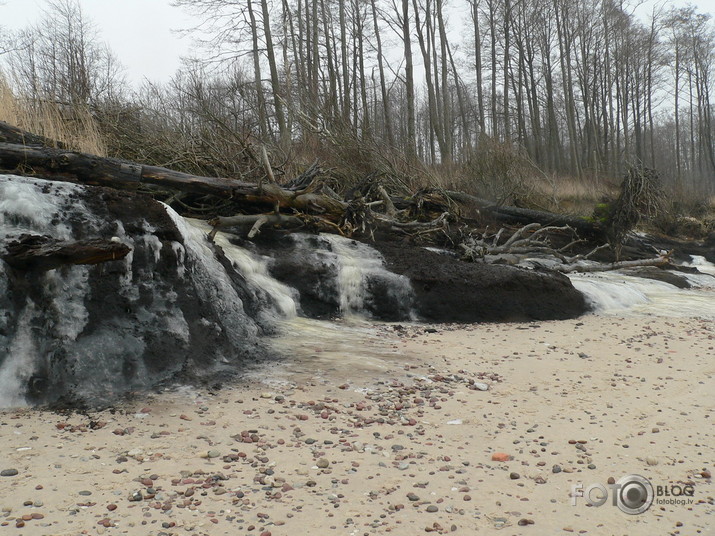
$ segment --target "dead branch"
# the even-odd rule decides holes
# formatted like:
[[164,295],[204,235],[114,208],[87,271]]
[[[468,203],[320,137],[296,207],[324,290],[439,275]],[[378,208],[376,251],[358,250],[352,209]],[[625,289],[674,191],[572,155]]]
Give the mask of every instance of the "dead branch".
[[621,261],[608,264],[592,264],[586,265],[578,264],[574,264],[557,267],[557,270],[564,273],[581,272],[597,272],[635,268],[646,266],[663,266],[671,264],[670,256],[672,251],[656,258],[635,260],[631,261]]
[[31,270],[48,271],[64,265],[91,265],[109,261],[123,259],[132,249],[128,246],[118,241],[97,239],[74,241],[57,240],[48,236],[23,234],[6,246],[2,259],[13,268],[26,271]]

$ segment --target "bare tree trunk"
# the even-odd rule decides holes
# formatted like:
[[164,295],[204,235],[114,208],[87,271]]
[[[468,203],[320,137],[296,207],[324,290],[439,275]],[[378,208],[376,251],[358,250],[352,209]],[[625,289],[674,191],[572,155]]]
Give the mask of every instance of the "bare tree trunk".
[[[424,62],[425,67],[429,106],[429,118],[432,128],[430,129],[434,134],[440,149],[440,153],[443,158],[448,157],[449,151],[446,145],[442,125],[438,114],[435,89],[433,80],[431,55],[428,46],[420,20],[418,11],[417,0],[413,0],[413,6],[415,14],[415,23],[418,39]],[[425,16],[429,17],[429,13]]]
[[253,60],[255,84],[258,112],[259,127],[262,139],[266,140],[269,133],[266,111],[265,97],[263,92],[259,48],[258,28],[253,8],[253,0],[248,0],[247,5],[248,12],[251,25],[251,32],[253,48],[252,56]]
[[375,0],[371,0],[371,4],[374,30],[377,48],[377,57],[380,81],[380,85],[385,127],[388,143],[390,147],[394,147],[394,138],[389,98],[387,92],[384,68],[384,60],[382,46],[382,41],[379,28]]
[[443,12],[443,0],[437,0],[436,7],[437,20],[440,43],[441,66],[442,106],[443,127],[447,154],[443,155],[443,162],[451,162],[453,158],[454,147],[453,134],[453,113],[451,103],[451,97],[448,78],[449,67],[448,58],[449,58],[448,49],[447,32],[446,34]]
[[343,80],[342,93],[342,109],[343,119],[346,125],[350,125],[350,118],[351,114],[350,107],[349,66],[347,48],[347,29],[345,9],[345,1],[339,1],[339,16],[341,51],[342,75]]
[[271,79],[271,83],[276,119],[278,124],[280,145],[286,150],[290,142],[290,133],[288,130],[282,103],[280,85],[278,74],[278,68],[275,55],[270,23],[267,0],[261,0],[264,33]]
[[503,71],[503,103],[504,125],[504,136],[507,142],[511,136],[511,129],[509,107],[509,87],[510,81],[509,77],[510,69],[510,52],[511,0],[504,0],[504,10],[503,33],[504,40]]
[[409,10],[409,0],[402,0],[402,33],[404,48],[405,66],[405,78],[407,102],[407,130],[408,134],[407,147],[407,154],[411,157],[415,157],[416,139],[415,95],[414,84],[414,73],[411,42],[411,38]]
[[498,124],[497,101],[497,48],[496,7],[496,0],[487,0],[489,12],[490,36],[491,70],[491,105],[492,127],[491,135],[496,139],[498,138]]
[[472,8],[471,13],[473,25],[475,48],[475,61],[477,101],[479,132],[481,135],[485,130],[485,115],[483,91],[482,58],[482,51],[481,36],[479,20],[479,7],[481,0],[469,0]]
[[360,95],[363,113],[362,118],[362,135],[363,139],[369,139],[372,135],[370,121],[370,112],[367,95],[367,79],[365,70],[364,37],[364,21],[359,0],[355,0],[354,7],[354,18],[356,22],[356,35],[358,50],[359,79]]

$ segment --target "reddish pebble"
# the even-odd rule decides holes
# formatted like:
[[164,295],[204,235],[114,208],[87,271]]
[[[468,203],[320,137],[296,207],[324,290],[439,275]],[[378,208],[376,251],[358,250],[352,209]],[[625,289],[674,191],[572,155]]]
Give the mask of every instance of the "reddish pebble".
[[184,414],[183,414],[178,417],[182,420],[189,421],[193,420],[188,416]]
[[469,495],[465,495],[463,498],[464,501],[471,501],[471,496]]
[[707,470],[703,470],[700,474],[702,478],[706,479],[710,479],[712,475],[711,476],[711,472]]
[[494,461],[504,462],[509,461],[512,459],[510,455],[506,453],[501,452],[497,452],[492,455],[491,459]]
[[261,533],[260,536],[272,536],[272,533],[269,531],[265,531]]
[[16,522],[16,527],[21,528],[25,526],[25,522],[20,519],[19,518]]
[[107,510],[112,511],[113,511],[117,509],[117,505],[115,504],[110,504],[107,506]]
[[309,419],[308,415],[302,414],[297,416],[298,420],[305,421]]
[[39,520],[44,518],[44,515],[39,513],[32,513],[31,516],[33,520]]

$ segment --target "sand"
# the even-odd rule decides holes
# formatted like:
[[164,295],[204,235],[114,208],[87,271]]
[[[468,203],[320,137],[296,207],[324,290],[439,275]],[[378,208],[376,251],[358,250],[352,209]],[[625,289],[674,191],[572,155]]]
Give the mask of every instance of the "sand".
[[[0,534],[260,535],[333,534],[356,536],[378,534],[543,534],[646,535],[715,533],[715,491],[710,477],[715,460],[715,435],[712,421],[715,402],[715,339],[710,322],[695,319],[587,317],[578,320],[525,324],[362,327],[340,352],[326,352],[318,338],[313,349],[305,343],[294,361],[252,371],[244,382],[215,391],[187,389],[153,395],[141,395],[111,411],[65,415],[32,409],[5,410],[0,413],[0,470],[16,469],[17,475],[0,477]],[[570,496],[574,485],[602,484],[635,473],[670,492],[692,485],[691,504],[654,504],[645,513],[630,516],[609,503],[596,508]],[[510,461],[492,461],[494,453],[507,453]],[[353,356],[366,353],[364,363]]]

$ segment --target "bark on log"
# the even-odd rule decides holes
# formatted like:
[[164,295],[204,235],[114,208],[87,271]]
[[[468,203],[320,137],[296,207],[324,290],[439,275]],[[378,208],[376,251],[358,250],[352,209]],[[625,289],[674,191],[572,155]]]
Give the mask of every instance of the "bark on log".
[[578,272],[583,273],[599,272],[633,268],[648,266],[662,266],[669,265],[671,261],[670,257],[671,253],[654,258],[629,261],[623,261],[606,264],[580,265],[568,265],[556,268],[561,272],[566,273]]
[[[319,216],[327,222],[338,223],[345,215],[349,205],[314,180],[318,168],[313,165],[298,183],[290,183],[284,187],[274,183],[254,184],[227,178],[205,177],[174,171],[166,168],[144,165],[111,158],[104,158],[44,145],[52,145],[52,140],[48,140],[4,123],[0,123],[0,170],[47,179],[124,189],[136,189],[140,184],[233,200],[244,207],[263,212],[286,209]],[[460,192],[445,192],[449,200],[478,207],[483,213],[491,214],[499,220],[520,224],[540,223],[544,225],[568,226],[576,230],[581,237],[604,238],[605,232],[599,225],[581,218],[513,207],[497,207],[482,199]],[[450,208],[439,202],[439,194],[433,200],[428,192],[408,200],[389,197],[381,192],[382,201],[387,211],[387,220],[394,221],[393,211],[413,207],[416,203],[424,213],[437,210],[437,215]],[[390,225],[394,230],[405,231],[406,224]],[[435,223],[429,222],[433,229]]]
[[29,145],[41,147],[48,147],[65,148],[63,143],[43,136],[28,132],[0,120],[0,143],[8,143],[24,145]]
[[306,213],[319,214],[335,222],[342,214],[347,204],[311,190],[310,186],[304,191],[291,191],[274,184],[259,185],[226,178],[203,177],[175,171],[156,166],[150,166],[59,149],[0,143],[0,169],[11,172],[45,179],[124,189],[135,189],[140,183],[193,193],[211,195],[250,205],[268,206],[294,209]]
[[91,265],[113,260],[119,260],[125,257],[131,250],[127,245],[112,240],[94,239],[75,241],[62,241],[47,236],[23,234],[8,244],[2,258],[7,264],[16,269],[26,271],[30,270],[47,271],[65,265]]
[[485,212],[493,214],[498,220],[511,223],[527,224],[532,223],[539,223],[545,225],[568,226],[576,230],[580,236],[601,237],[605,236],[605,231],[599,224],[577,217],[514,207],[501,206],[501,207],[492,206],[483,209]]
[[277,226],[285,229],[296,228],[300,227],[304,225],[304,221],[298,217],[278,214],[261,214],[257,215],[239,215],[231,217],[217,217],[208,221],[209,225],[214,227],[209,237],[213,238],[219,229],[231,227],[251,227],[246,237],[251,239],[259,233],[261,228],[265,225]]

